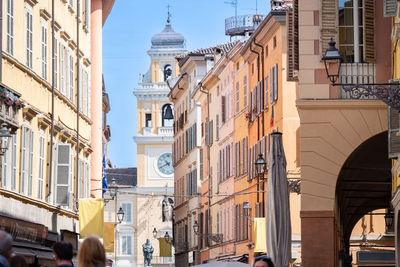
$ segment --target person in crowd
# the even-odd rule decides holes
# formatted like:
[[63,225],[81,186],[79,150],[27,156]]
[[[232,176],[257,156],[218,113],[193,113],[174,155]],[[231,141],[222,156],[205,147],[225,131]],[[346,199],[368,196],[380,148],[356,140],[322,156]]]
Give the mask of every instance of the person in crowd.
[[22,255],[15,255],[11,257],[10,262],[10,267],[28,267],[28,265],[25,259]]
[[53,247],[53,251],[56,264],[58,267],[62,266],[63,267],[72,267],[73,265],[72,261],[73,255],[73,248],[71,243],[69,242],[62,241],[60,242],[56,242]]
[[83,242],[81,244],[78,253],[78,266],[81,267],[105,267],[106,263],[106,255],[105,250],[103,245],[98,238],[94,236],[90,236],[90,237],[85,238]]
[[13,254],[12,247],[12,240],[13,242],[11,235],[6,232],[2,230],[0,230],[0,267],[9,267],[9,262],[11,258],[12,252]]
[[255,267],[275,267],[275,266],[272,261],[270,257],[263,255],[264,256],[259,256],[255,257],[254,266]]

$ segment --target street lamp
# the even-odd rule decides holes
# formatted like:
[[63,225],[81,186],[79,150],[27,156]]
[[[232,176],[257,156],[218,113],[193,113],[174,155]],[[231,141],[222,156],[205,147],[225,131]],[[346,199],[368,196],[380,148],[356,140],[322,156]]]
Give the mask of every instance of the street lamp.
[[260,175],[262,180],[264,177],[264,173],[265,173],[267,168],[266,167],[266,163],[263,157],[263,155],[261,152],[258,156],[258,157],[254,164],[255,164],[256,168],[257,176],[260,177]]
[[386,212],[384,216],[386,228],[386,233],[391,233],[393,232],[393,228],[394,214],[391,209],[386,209]]
[[222,243],[223,241],[223,234],[204,234],[199,232],[199,225],[197,221],[198,220],[194,221],[193,228],[194,233],[200,237],[201,238],[207,237],[208,238],[217,243]]
[[[337,83],[340,75],[340,69],[343,58],[339,51],[335,46],[336,42],[331,38],[329,42],[329,46],[322,58],[324,62],[326,72],[332,86],[341,86],[345,92],[349,92],[351,99],[359,99],[368,97],[373,96],[382,101],[386,103],[390,107],[400,111],[400,82],[382,83],[359,83],[347,84]],[[338,66],[337,71],[330,71],[328,67],[328,63],[336,63]]]
[[8,148],[9,142],[10,144],[9,139],[12,136],[8,127],[7,128],[7,123],[3,122],[0,129],[0,140],[1,138],[0,151],[1,161],[2,161],[0,169],[0,186],[2,186],[3,179],[2,175],[3,169],[2,171],[3,163],[3,158]]
[[[117,225],[122,223],[125,214],[121,206],[119,209],[117,208],[118,204],[117,195],[118,197],[118,186],[116,182],[115,178],[112,178],[111,182],[108,187],[105,195],[107,196],[109,195],[114,202],[115,206],[114,209],[115,213],[114,226],[114,266],[116,266],[117,262],[117,248],[118,248],[117,244],[118,240]],[[109,198],[108,201],[110,200]]]
[[246,201],[243,207],[243,208],[246,212],[245,215],[249,221],[250,223],[249,227],[250,229],[250,242],[247,246],[250,248],[252,248],[253,245],[252,240],[252,223],[254,220],[251,216],[251,212],[252,208],[248,201]]

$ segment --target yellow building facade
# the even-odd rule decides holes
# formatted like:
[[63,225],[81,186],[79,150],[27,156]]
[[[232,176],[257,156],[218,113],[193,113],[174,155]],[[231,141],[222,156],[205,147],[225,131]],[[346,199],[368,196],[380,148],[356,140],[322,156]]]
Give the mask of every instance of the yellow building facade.
[[23,1],[10,0],[3,3],[3,25],[0,91],[3,91],[0,119],[10,127],[12,136],[9,140],[8,150],[2,158],[1,201],[0,209],[5,218],[1,218],[7,226],[7,220],[25,221],[27,230],[37,227],[43,228],[42,239],[50,239],[64,231],[71,232],[76,239],[77,205],[78,198],[90,197],[90,164],[91,142],[90,95],[91,64],[90,41],[91,36],[90,23],[90,1],[54,1],[54,6],[48,1],[27,0]]

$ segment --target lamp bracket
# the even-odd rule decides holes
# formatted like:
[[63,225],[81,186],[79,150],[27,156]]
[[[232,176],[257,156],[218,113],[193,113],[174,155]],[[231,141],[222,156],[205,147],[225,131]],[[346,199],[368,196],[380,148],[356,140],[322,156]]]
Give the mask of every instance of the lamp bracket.
[[288,182],[288,188],[290,192],[297,193],[298,195],[302,192],[300,191],[301,185],[301,180],[297,178],[288,178],[287,184]]
[[400,111],[400,83],[378,83],[356,84],[338,84],[334,83],[333,86],[342,86],[343,90],[350,93],[350,99],[359,99],[363,97],[375,96],[380,100],[384,102],[392,108],[396,109],[396,110]]

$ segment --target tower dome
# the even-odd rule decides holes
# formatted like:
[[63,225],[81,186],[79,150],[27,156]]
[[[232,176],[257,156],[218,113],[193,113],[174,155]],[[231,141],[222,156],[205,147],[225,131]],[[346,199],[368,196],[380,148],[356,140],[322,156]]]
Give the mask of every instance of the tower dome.
[[152,45],[151,47],[152,49],[169,48],[184,48],[185,46],[185,40],[183,36],[181,34],[177,33],[172,29],[170,21],[170,14],[168,11],[168,16],[167,23],[163,31],[159,33],[154,35],[151,40]]

